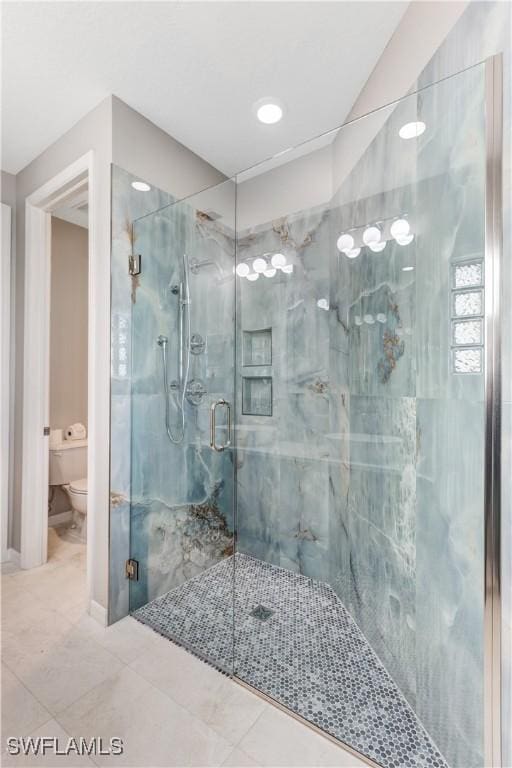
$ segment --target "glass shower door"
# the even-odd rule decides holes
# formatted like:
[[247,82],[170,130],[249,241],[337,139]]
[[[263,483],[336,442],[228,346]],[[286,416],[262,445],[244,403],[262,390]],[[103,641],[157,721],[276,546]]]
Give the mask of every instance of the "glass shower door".
[[478,66],[362,118],[219,185],[137,220],[133,225],[134,253],[141,255],[141,274],[132,278],[132,371],[131,554],[139,576],[130,582],[130,609],[139,620],[283,705],[384,768],[478,768],[483,764],[484,512],[485,410],[484,386],[485,204],[485,152],[484,67]]
[[241,394],[237,423],[237,548],[235,568],[235,675],[386,768],[429,766],[469,768],[483,765],[483,637],[485,405],[484,396],[484,288],[485,140],[484,69],[479,65],[262,164],[237,178],[237,389]]
[[136,562],[137,578],[130,581],[130,609],[140,620],[228,672],[232,670],[232,579],[234,535],[234,474],[232,424],[234,397],[234,182],[229,181],[169,206],[133,222],[133,252],[140,255],[141,274],[132,277],[132,423],[130,557]]

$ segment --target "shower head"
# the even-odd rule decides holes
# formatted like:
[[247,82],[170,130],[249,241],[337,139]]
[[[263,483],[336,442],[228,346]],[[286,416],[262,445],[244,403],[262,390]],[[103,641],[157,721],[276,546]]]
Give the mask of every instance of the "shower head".
[[163,335],[159,335],[159,336],[157,339],[157,344],[162,347],[164,347],[166,346],[168,342],[168,338],[167,337]]
[[210,267],[214,267],[218,274],[218,280],[221,281],[223,280],[225,276],[221,267],[215,260],[211,259],[205,259],[201,261],[194,259],[189,263],[190,269],[193,275],[198,275],[203,268]]

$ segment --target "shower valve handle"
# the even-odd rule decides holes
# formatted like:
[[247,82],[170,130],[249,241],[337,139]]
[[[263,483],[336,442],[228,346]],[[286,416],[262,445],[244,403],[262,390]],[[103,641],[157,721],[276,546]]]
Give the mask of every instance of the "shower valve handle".
[[[231,410],[230,403],[224,399],[221,398],[212,404],[210,410],[210,447],[217,452],[222,452],[231,445]],[[219,406],[225,406],[227,409],[227,439],[224,445],[217,445],[216,440],[216,408]]]

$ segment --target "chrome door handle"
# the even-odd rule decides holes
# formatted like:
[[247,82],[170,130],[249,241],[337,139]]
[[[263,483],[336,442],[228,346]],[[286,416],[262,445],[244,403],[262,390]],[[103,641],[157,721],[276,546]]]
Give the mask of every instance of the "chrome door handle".
[[[224,399],[221,398],[212,404],[210,408],[210,447],[217,452],[222,452],[231,445],[231,433],[232,429],[231,422],[231,410],[230,403]],[[227,407],[227,439],[224,445],[216,445],[216,408],[221,405]]]

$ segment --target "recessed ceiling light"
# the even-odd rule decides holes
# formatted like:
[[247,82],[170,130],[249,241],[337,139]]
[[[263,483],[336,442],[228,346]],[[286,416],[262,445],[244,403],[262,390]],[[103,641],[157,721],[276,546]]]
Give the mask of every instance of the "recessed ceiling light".
[[399,133],[400,137],[404,139],[410,139],[418,137],[423,134],[426,128],[426,124],[420,120],[415,122],[411,122],[404,125],[400,128]]
[[131,185],[135,190],[145,192],[150,191],[151,189],[150,185],[144,182],[140,181],[135,181],[131,183]]
[[254,106],[258,120],[263,123],[268,125],[277,123],[281,120],[283,113],[283,109],[277,102],[270,99],[264,99],[257,102]]

